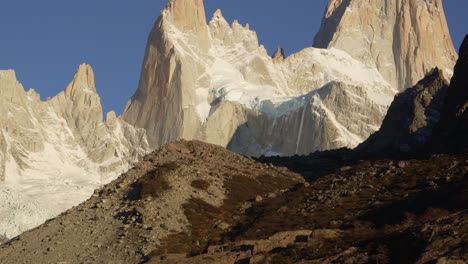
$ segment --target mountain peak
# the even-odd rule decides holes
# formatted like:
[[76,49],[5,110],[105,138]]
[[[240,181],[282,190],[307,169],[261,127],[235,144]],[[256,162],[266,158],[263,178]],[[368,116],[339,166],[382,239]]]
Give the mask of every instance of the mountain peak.
[[206,18],[204,5],[203,0],[169,0],[165,10],[170,14],[172,18],[172,22],[181,30],[187,32],[207,32],[206,23]]
[[6,79],[13,80],[17,80],[16,76],[16,72],[14,70],[10,69],[6,70],[0,70],[0,79]]
[[450,36],[441,0],[434,1],[420,0],[393,0],[383,1],[353,0],[330,0],[324,15],[320,30],[314,40],[314,46],[320,48],[336,48],[346,51],[354,58],[361,61],[370,66],[376,67],[389,84],[401,91],[416,84],[432,68],[436,66],[442,69],[447,77],[451,76],[457,55]]
[[96,90],[94,75],[94,72],[92,68],[89,64],[81,64],[78,69],[73,79],[70,84],[69,84],[65,90],[65,93],[67,97],[72,97],[76,92],[81,91],[92,93],[97,93]]
[[[184,33],[189,33],[193,34],[192,38],[194,42],[198,42],[199,47],[206,52],[209,48],[209,43],[208,28],[203,0],[169,0],[169,1],[158,20],[155,27],[153,28],[152,35],[154,35],[155,39],[160,39],[162,35],[160,34],[165,34],[169,31],[171,31],[170,27],[173,26],[180,31]],[[159,38],[155,36],[159,34]]]
[[275,52],[272,56],[273,62],[277,63],[283,61],[285,57],[284,50],[281,46],[278,46],[277,50]]
[[219,18],[223,17],[223,15],[221,9],[217,9],[213,15],[213,18]]
[[230,27],[223,15],[221,10],[219,9],[217,9],[213,15],[212,18],[209,23],[210,25],[214,23],[218,25],[219,28],[219,26],[226,27]]

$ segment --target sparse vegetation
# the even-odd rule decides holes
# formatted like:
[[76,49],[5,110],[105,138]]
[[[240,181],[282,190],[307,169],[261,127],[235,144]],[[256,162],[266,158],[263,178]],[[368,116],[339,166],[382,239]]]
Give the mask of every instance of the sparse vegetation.
[[149,171],[146,175],[142,177],[133,185],[131,190],[128,196],[131,200],[144,199],[150,197],[157,198],[162,192],[172,189],[167,178],[169,173],[177,169],[178,165],[174,162],[170,162],[157,167],[153,170]]
[[[207,247],[211,245],[220,243],[230,228],[226,229],[220,228],[221,224],[232,227],[237,224],[242,218],[244,212],[240,208],[249,201],[254,201],[257,195],[263,196],[283,190],[291,188],[297,181],[291,178],[285,177],[271,176],[265,173],[260,173],[260,176],[253,177],[237,175],[237,170],[228,170],[229,171],[223,173],[224,183],[224,187],[228,193],[223,205],[219,208],[213,206],[200,199],[192,199],[184,205],[184,212],[190,223],[190,233],[181,233],[172,235],[165,239],[161,246],[150,255],[155,256],[169,253],[178,254],[187,254],[191,256],[199,255],[206,251]],[[201,189],[208,184],[202,180],[196,180],[192,182],[192,186]]]
[[192,181],[191,186],[197,189],[202,190],[207,190],[209,188],[210,184],[208,181],[204,180],[201,180],[200,179]]

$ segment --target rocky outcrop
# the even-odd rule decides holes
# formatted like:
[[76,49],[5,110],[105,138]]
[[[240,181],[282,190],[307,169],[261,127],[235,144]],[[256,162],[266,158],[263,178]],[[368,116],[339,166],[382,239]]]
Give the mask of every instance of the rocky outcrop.
[[434,134],[429,146],[433,151],[438,153],[442,152],[455,153],[459,152],[466,153],[468,149],[468,76],[468,34],[462,44],[459,51],[459,58],[454,70],[454,75],[451,81],[443,107],[441,119],[435,130]]
[[[157,21],[149,37],[138,90],[128,103],[122,116],[125,121],[137,127],[145,128],[151,146],[155,148],[178,139],[196,139],[230,148],[246,155],[279,154],[283,155],[304,154],[317,150],[346,146],[352,148],[377,129],[395,92],[373,67],[369,67],[354,59],[344,52],[336,49],[327,50],[308,48],[285,58],[280,49],[275,58],[271,58],[263,46],[259,45],[257,35],[248,24],[244,26],[235,21],[230,26],[224,18],[221,11],[217,10],[208,24],[196,15],[204,13],[202,1],[196,1],[191,4],[176,0],[170,2]],[[350,108],[345,110],[347,117],[340,112],[340,103]],[[185,17],[178,16],[177,7],[183,7]],[[197,26],[187,27],[186,20]],[[359,121],[353,124],[349,122],[354,118]]]
[[433,133],[434,128],[441,118],[441,114],[448,87],[448,83],[444,78],[442,71],[436,68],[431,72],[414,87],[408,89],[395,97],[394,101],[390,107],[379,131],[371,136],[356,149],[358,152],[367,153],[373,153],[373,155],[389,155],[401,153],[417,153],[423,150]]
[[88,198],[94,189],[111,180],[129,168],[150,150],[144,130],[137,129],[116,117],[115,112],[108,113],[104,123],[101,103],[95,87],[93,69],[88,65],[81,65],[72,81],[64,91],[47,101],[41,101],[40,96],[32,89],[26,92],[21,84],[17,81],[14,70],[0,71],[0,111],[5,114],[0,118],[0,195],[0,210],[3,216],[0,220],[0,234],[8,237],[12,237],[39,224]]
[[321,48],[336,48],[344,50],[360,61],[377,68],[384,78],[395,88],[401,91],[412,86],[434,67],[438,67],[443,71],[446,78],[451,77],[453,67],[457,57],[449,32],[443,8],[442,0],[395,0],[385,1],[363,0],[330,0],[323,18],[321,28],[314,41],[314,46]]

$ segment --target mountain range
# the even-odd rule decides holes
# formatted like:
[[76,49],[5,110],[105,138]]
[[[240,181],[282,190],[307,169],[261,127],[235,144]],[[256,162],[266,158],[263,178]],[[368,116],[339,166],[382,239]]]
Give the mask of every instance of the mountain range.
[[[129,169],[145,155],[164,145],[181,139],[208,142],[247,156],[291,156],[345,147],[354,148],[379,129],[383,121],[381,133],[393,127],[392,119],[398,119],[398,108],[417,102],[424,110],[430,105],[438,109],[443,105],[442,99],[451,77],[457,56],[450,38],[441,0],[397,0],[387,1],[355,0],[330,0],[313,46],[286,57],[281,49],[270,56],[248,24],[243,26],[236,21],[229,24],[218,9],[207,23],[203,0],[171,0],[158,18],[149,36],[138,88],[119,118],[114,112],[103,114],[91,66],[82,64],[67,88],[55,97],[42,101],[34,90],[25,91],[12,70],[0,71],[0,108],[4,114],[0,120],[0,215],[8,215],[0,220],[0,235],[10,238],[32,228],[89,198],[93,191]],[[464,112],[463,99],[451,94],[448,88],[447,96],[459,107],[451,110],[446,103],[442,112],[448,114],[435,117],[428,111],[424,121],[413,119],[407,137],[418,146],[407,146],[411,150],[424,146],[430,136],[420,127],[436,126],[436,132],[447,136],[465,125],[437,127],[438,120],[452,124],[454,112]],[[406,147],[399,134],[394,140],[384,135],[393,149],[400,151]],[[391,109],[393,98],[400,91],[398,98],[411,98]],[[419,83],[419,90],[404,92],[430,72],[427,78]],[[368,150],[371,154],[384,141],[376,140]],[[433,66],[442,69],[431,72]],[[377,132],[370,139],[380,137]],[[385,117],[389,106],[391,112]],[[50,201],[57,201],[53,207]]]
[[[203,1],[183,1],[169,1],[168,6],[162,12],[149,36],[138,90],[128,103],[122,118],[133,126],[145,128],[151,147],[155,148],[177,139],[197,139],[222,146],[239,153],[250,156],[307,154],[314,151],[356,146],[378,129],[395,94],[413,85],[435,66],[443,69],[445,76],[450,77],[457,56],[450,38],[441,1],[369,1],[330,1],[324,16],[321,29],[315,39],[315,47],[309,47],[284,59],[280,50],[271,58],[259,43],[255,31],[234,21],[231,25],[224,19],[220,10],[216,11],[210,22],[206,23]],[[369,14],[365,19],[355,17],[360,13]],[[415,54],[405,53],[417,46]],[[339,25],[332,25],[334,21],[341,21]]]
[[[0,246],[0,259],[5,263],[220,263],[431,263],[465,263],[468,259],[466,244],[468,237],[468,176],[467,141],[460,138],[466,132],[468,44],[468,35],[461,50],[451,83],[448,87],[440,69],[434,69],[422,80],[395,98],[380,130],[354,150],[342,149],[317,152],[309,155],[289,157],[265,157],[255,160],[231,152],[221,147],[199,141],[182,140],[165,145],[145,157],[130,170],[94,193],[90,199],[36,228],[8,241]],[[401,127],[401,133],[392,134],[394,122]],[[415,145],[407,144],[409,138],[413,138]],[[426,117],[428,123],[420,122]]]

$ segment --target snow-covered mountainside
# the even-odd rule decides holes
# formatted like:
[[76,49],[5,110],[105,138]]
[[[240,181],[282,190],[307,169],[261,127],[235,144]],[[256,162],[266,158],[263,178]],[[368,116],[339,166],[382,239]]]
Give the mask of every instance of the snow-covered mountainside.
[[89,65],[81,65],[72,82],[61,94],[42,102],[39,95],[33,90],[26,91],[16,78],[15,72],[11,70],[0,71],[0,140],[0,216],[0,234],[10,238],[26,230],[36,226],[90,197],[94,189],[110,181],[126,170],[143,155],[147,153],[149,149],[144,130],[135,128],[116,117],[115,112],[108,113],[105,123],[102,121],[103,115],[99,96],[96,91],[93,72]]
[[216,11],[209,23],[205,22],[205,12],[202,0],[171,0],[157,21],[150,35],[138,90],[128,104],[122,118],[129,123],[146,129],[150,145],[156,147],[180,138],[201,140],[223,146],[246,155],[279,154],[283,155],[306,154],[316,150],[331,149],[345,146],[353,148],[378,128],[396,91],[389,85],[375,68],[367,66],[339,49],[325,49],[307,48],[286,58],[278,54],[272,59],[259,43],[255,32],[235,21],[230,26],[224,18],[220,10]]
[[336,48],[346,51],[353,57],[372,67],[376,67],[385,79],[395,88],[401,91],[413,86],[429,72],[432,68],[437,67],[443,70],[445,77],[449,79],[453,73],[453,69],[457,56],[450,35],[443,7],[442,0],[330,0],[323,18],[321,28],[315,38],[314,46],[320,48]]

